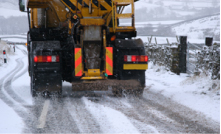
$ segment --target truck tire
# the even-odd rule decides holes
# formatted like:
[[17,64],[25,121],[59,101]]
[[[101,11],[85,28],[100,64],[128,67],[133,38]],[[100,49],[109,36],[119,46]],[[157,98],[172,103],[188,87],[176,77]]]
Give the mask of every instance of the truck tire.
[[36,97],[37,95],[37,93],[35,89],[34,76],[32,74],[30,78],[31,79],[30,82],[30,89],[32,97]]

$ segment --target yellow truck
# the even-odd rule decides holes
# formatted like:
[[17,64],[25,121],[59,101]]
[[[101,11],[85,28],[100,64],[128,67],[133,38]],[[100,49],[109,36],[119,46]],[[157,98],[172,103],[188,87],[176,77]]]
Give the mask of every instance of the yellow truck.
[[[145,53],[144,45],[141,39],[133,39],[136,35],[134,12],[134,0],[25,0],[19,0],[19,5],[20,11],[28,13],[29,30],[27,34],[27,42],[29,69],[28,68],[31,81],[30,85],[31,93],[33,97],[40,93],[43,94],[62,94],[62,81],[66,81],[72,83],[72,91],[98,91],[111,89],[115,95],[121,95],[124,90],[138,95],[142,95],[145,85],[145,71],[148,67],[148,57]],[[126,6],[130,7],[129,13],[124,13],[123,11]],[[125,19],[130,20],[129,26],[124,23],[120,23]]]

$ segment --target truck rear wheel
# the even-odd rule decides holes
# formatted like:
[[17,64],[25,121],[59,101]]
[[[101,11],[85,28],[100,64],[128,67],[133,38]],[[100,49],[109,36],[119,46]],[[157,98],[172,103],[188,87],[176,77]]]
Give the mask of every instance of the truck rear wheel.
[[30,82],[30,90],[32,97],[36,97],[37,95],[37,93],[35,89],[34,76],[32,74],[30,78],[31,79]]

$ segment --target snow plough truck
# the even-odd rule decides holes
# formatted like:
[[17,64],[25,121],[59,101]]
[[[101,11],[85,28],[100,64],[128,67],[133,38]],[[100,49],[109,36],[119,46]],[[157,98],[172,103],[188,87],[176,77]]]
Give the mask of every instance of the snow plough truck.
[[[62,81],[66,81],[72,83],[72,91],[101,91],[112,90],[114,95],[119,95],[124,91],[130,92],[136,94],[142,95],[145,85],[145,72],[148,67],[148,57],[145,53],[144,45],[141,39],[135,39],[137,33],[135,28],[134,7],[134,3],[137,0],[19,0],[19,5],[20,11],[27,12],[29,26],[29,30],[27,34],[27,41],[28,59],[29,65],[28,69],[30,77],[30,90],[33,97],[41,93],[44,94],[51,94],[55,93],[62,94]],[[126,6],[129,7],[126,14],[123,11]],[[121,23],[128,19],[130,23]]]

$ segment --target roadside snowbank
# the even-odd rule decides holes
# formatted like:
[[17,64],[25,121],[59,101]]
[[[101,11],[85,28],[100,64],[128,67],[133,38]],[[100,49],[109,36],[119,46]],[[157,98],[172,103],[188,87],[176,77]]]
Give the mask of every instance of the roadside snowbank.
[[0,126],[0,133],[22,133],[22,129],[24,125],[23,121],[22,120],[17,114],[14,110],[7,105],[1,100],[0,99],[1,112],[0,117],[1,121]]
[[7,62],[11,61],[10,60],[10,56],[13,55],[14,55],[13,48],[13,47],[9,45],[4,41],[0,41],[0,68],[1,66],[6,67],[7,63],[4,63],[3,50],[7,51],[6,52],[6,54]]
[[204,114],[208,117],[212,119],[217,122],[220,122],[220,80],[211,80],[209,76],[202,74],[199,76],[190,76],[189,78],[187,74],[185,74],[177,75],[171,72],[166,71],[164,68],[165,67],[155,66],[151,63],[149,63],[149,68],[146,72],[146,85],[148,89],[154,92],[162,94],[165,96],[170,98],[175,101],[192,109],[200,112]]

